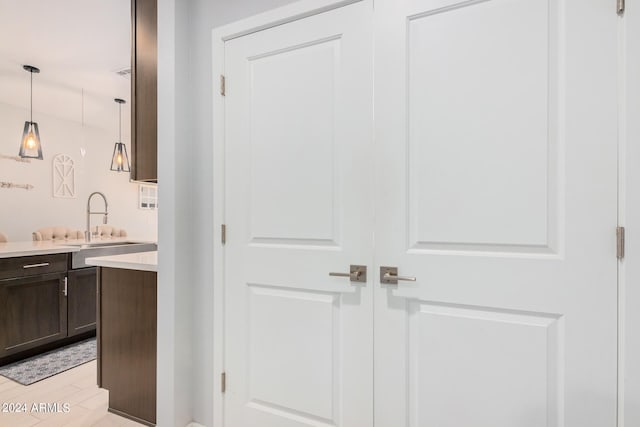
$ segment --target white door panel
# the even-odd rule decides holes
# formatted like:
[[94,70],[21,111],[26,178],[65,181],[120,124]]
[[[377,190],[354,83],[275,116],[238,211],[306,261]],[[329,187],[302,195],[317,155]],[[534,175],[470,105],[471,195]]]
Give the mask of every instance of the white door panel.
[[370,265],[372,258],[373,205],[372,192],[372,90],[371,3],[361,2],[225,42],[225,65],[226,83],[225,112],[226,216],[228,238],[225,250],[226,333],[225,364],[228,384],[225,399],[225,424],[229,426],[293,427],[304,426],[373,426],[372,285],[351,283],[348,277],[330,277],[329,272],[349,272],[350,264]]
[[416,281],[376,286],[375,307],[375,426],[485,426],[490,427],[539,426],[602,427],[616,425],[616,268],[615,249],[616,199],[616,17],[604,2],[516,0],[464,1],[376,1],[375,74],[376,195],[375,265],[398,267],[398,275],[416,277]]

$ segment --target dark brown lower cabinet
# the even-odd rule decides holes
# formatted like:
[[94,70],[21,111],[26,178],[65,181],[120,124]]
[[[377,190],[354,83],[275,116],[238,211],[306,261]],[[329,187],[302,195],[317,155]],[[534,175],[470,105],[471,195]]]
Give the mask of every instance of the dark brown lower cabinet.
[[0,366],[87,338],[95,334],[96,322],[97,270],[93,268],[68,271],[69,257],[67,253],[42,255],[7,258],[0,258]]
[[97,268],[88,268],[68,271],[68,297],[67,301],[68,321],[68,336],[71,337],[95,330],[96,326],[97,282]]
[[67,306],[65,292],[65,273],[53,273],[51,274],[37,275],[14,279],[0,280],[0,358],[27,350],[65,338],[67,334]]
[[100,267],[98,271],[98,386],[109,390],[109,411],[149,425],[156,425],[156,349],[157,273],[143,271],[108,268]]

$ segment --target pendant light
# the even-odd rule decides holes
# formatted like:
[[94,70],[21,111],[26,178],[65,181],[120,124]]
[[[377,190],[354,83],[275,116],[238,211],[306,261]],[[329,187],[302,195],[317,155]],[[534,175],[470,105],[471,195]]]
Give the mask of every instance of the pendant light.
[[122,172],[130,172],[130,168],[129,161],[125,144],[122,142],[121,133],[121,107],[126,101],[122,99],[117,98],[113,100],[119,104],[119,137],[118,142],[115,143],[112,159],[111,167],[111,171]]
[[29,158],[42,160],[43,156],[41,146],[38,124],[33,121],[33,73],[37,73],[41,72],[38,68],[30,65],[23,65],[23,69],[29,72],[31,77],[30,100],[30,121],[25,121],[23,134],[20,146],[19,155],[22,158]]

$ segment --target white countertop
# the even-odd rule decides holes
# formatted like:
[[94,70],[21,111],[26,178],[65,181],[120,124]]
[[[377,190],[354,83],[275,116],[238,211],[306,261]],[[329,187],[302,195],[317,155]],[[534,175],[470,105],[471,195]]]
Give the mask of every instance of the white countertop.
[[[0,258],[6,258],[26,256],[77,252],[84,248],[80,246],[86,243],[82,238],[77,240],[36,241],[8,242],[0,244]],[[110,242],[116,243],[121,242],[151,243],[149,240],[127,237],[122,238],[104,239],[93,238],[91,243]]]
[[[6,258],[26,256],[51,254],[77,252],[81,249],[79,246],[64,246],[65,242],[39,241],[27,241],[25,242],[12,242],[0,243],[0,258]],[[67,241],[71,243],[75,241]]]
[[89,265],[105,267],[135,270],[157,272],[157,251],[150,251],[146,252],[131,253],[118,255],[97,257],[87,258],[85,262]]

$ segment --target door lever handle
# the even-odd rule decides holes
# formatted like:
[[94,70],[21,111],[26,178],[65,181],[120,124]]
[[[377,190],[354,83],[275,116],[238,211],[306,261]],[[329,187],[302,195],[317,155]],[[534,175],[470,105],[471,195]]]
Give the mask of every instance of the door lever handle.
[[367,279],[367,267],[363,265],[350,265],[350,273],[334,272],[330,272],[328,276],[341,277],[349,277],[351,282],[366,283]]
[[380,282],[383,284],[393,284],[397,285],[399,281],[408,281],[415,282],[417,277],[402,276],[398,276],[398,267],[388,267],[380,267]]

